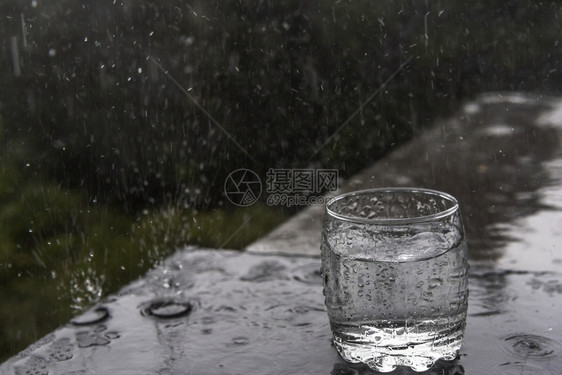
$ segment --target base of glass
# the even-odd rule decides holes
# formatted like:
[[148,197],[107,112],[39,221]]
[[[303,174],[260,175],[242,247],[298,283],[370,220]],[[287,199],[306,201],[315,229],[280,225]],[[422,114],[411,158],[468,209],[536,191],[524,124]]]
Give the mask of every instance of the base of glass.
[[343,345],[334,341],[335,347],[343,359],[351,363],[364,363],[374,370],[381,372],[390,372],[401,366],[408,367],[417,372],[421,372],[429,370],[438,360],[444,360],[451,361],[457,358],[459,350],[446,354],[445,353],[433,356],[426,356],[406,354],[399,354],[397,350],[393,349],[381,352],[379,348],[375,349],[363,346],[359,347],[355,346]]
[[[457,358],[460,350],[463,332],[458,325],[457,329],[449,330],[446,334],[442,331],[432,336],[415,334],[386,337],[387,341],[378,333],[374,335],[359,335],[351,333],[349,328],[344,331],[339,331],[339,335],[334,332],[333,337],[334,344],[342,359],[352,363],[364,363],[374,370],[381,372],[390,372],[400,366],[408,367],[417,372],[427,371],[439,360],[451,361]],[[372,326],[369,331],[373,332]]]

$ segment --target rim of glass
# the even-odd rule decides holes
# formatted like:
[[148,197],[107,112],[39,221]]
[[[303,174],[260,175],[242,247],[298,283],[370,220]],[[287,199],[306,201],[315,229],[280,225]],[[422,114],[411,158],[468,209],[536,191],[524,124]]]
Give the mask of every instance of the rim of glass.
[[[327,214],[337,219],[355,223],[371,224],[400,225],[425,222],[437,220],[449,216],[458,211],[459,206],[457,199],[453,196],[447,193],[436,190],[423,188],[401,187],[388,187],[384,188],[375,188],[359,190],[341,194],[330,199],[325,206]],[[447,200],[451,202],[452,206],[442,211],[433,214],[414,217],[400,218],[364,218],[353,215],[347,215],[336,212],[329,208],[336,202],[351,196],[361,195],[369,193],[378,193],[390,192],[400,192],[419,193],[436,196]]]

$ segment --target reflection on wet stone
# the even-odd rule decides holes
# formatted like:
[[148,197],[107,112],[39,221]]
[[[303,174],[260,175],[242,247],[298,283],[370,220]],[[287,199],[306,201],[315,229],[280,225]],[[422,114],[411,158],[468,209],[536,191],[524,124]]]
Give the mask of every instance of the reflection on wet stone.
[[[464,375],[465,373],[464,367],[456,361],[449,362],[445,361],[438,361],[432,368],[422,373],[425,375]],[[366,375],[379,374],[379,372],[373,372],[368,366],[360,364],[340,363],[336,363],[333,368],[330,374],[333,375]],[[407,368],[399,368],[389,373],[393,375],[415,375],[420,373]]]
[[501,371],[501,374],[506,375],[557,375],[560,373],[556,373],[538,364],[529,363],[513,362],[509,362],[498,366],[497,370]]
[[533,278],[527,283],[534,289],[541,289],[548,294],[554,295],[555,294],[562,294],[562,284],[559,280],[551,279],[553,280],[544,281],[537,278]]
[[[361,366],[344,363],[336,363],[330,374],[333,375],[360,375],[364,372],[362,371],[366,371],[373,372],[366,366]],[[355,367],[362,367],[360,368],[353,368]]]
[[80,348],[85,348],[93,346],[98,346],[110,344],[110,340],[100,335],[94,333],[86,332],[79,332],[76,336],[77,343]]
[[[452,181],[466,181],[459,173],[469,175],[471,180],[464,186],[458,186],[455,190],[468,190],[457,193],[451,190],[451,193],[468,198],[464,201],[465,214],[472,217],[467,226],[469,243],[474,258],[487,258],[499,256],[493,253],[510,239],[506,230],[490,230],[495,223],[507,224],[517,218],[532,214],[543,208],[541,203],[538,189],[548,182],[548,177],[540,162],[553,158],[560,144],[557,129],[537,125],[534,115],[537,111],[537,106],[512,105],[508,103],[486,103],[482,101],[477,112],[466,115],[463,121],[472,124],[490,124],[477,133],[478,137],[470,142],[459,143],[471,157],[463,160],[461,167],[455,172],[455,168],[446,168],[447,173],[436,175],[437,179],[446,178]],[[497,118],[501,125],[493,124],[492,118]],[[471,222],[479,224],[472,227]],[[446,185],[446,181],[438,181]]]
[[76,341],[79,348],[85,348],[95,346],[103,346],[109,344],[112,340],[120,337],[118,333],[114,332],[104,332],[108,329],[105,325],[100,325],[89,331],[80,331],[76,333]]
[[55,361],[63,361],[70,360],[73,356],[73,352],[74,346],[69,338],[60,338],[55,341],[50,345],[50,349],[49,358]]
[[[505,312],[505,303],[512,297],[506,293],[505,287],[508,283],[507,278],[513,272],[495,272],[490,269],[476,271],[473,269],[471,273],[471,290],[470,288],[471,297],[477,297],[472,304],[472,308],[468,315],[475,316],[485,316],[498,315]],[[475,307],[477,311],[475,312]]]
[[297,267],[292,270],[292,273],[294,280],[307,284],[311,284],[322,285],[323,282],[322,279],[321,271],[317,263],[312,263]]
[[348,190],[356,190],[376,186],[425,186],[448,192],[460,200],[472,260],[493,261],[502,257],[506,245],[515,240],[518,233],[511,228],[521,219],[540,212],[557,209],[544,202],[544,188],[550,185],[559,185],[552,175],[554,168],[547,168],[545,162],[560,160],[560,130],[557,124],[540,124],[539,116],[556,108],[558,104],[546,99],[541,102],[532,97],[518,94],[485,94],[453,117],[439,122],[440,132],[436,131],[410,144],[381,163],[376,163],[351,181]]
[[48,375],[49,373],[48,366],[48,362],[44,359],[33,356],[30,356],[22,366],[15,366],[15,375]]
[[241,280],[246,281],[258,282],[269,281],[275,279],[281,279],[286,278],[284,271],[286,270],[286,266],[276,261],[266,260],[268,261],[263,261],[256,265],[251,268],[247,274],[241,277]]

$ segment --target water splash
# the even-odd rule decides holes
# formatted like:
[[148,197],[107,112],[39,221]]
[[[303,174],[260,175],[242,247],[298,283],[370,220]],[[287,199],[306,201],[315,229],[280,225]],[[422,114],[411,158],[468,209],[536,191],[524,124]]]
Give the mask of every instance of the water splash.
[[159,299],[146,303],[141,309],[141,313],[143,316],[160,318],[161,319],[174,319],[189,315],[193,309],[193,304],[190,302],[182,301],[178,301],[170,299]]
[[527,359],[549,360],[560,355],[562,347],[560,343],[550,338],[538,335],[518,333],[520,334],[514,334],[504,337],[502,344],[502,348],[508,352],[520,358]]
[[104,306],[100,306],[90,310],[76,318],[72,319],[71,323],[76,326],[83,326],[97,324],[105,321],[110,318],[110,314],[108,309]]

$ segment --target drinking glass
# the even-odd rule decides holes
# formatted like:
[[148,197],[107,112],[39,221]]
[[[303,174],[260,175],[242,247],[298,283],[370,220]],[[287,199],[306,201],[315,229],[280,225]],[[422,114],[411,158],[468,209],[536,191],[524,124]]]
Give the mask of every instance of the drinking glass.
[[376,371],[389,372],[399,366],[407,366],[416,371],[428,370],[438,359],[453,360],[458,356],[465,327],[468,298],[468,276],[467,247],[457,200],[449,194],[423,188],[384,188],[351,192],[332,198],[326,206],[321,245],[325,300],[335,347],[345,360],[354,363],[364,363]]

